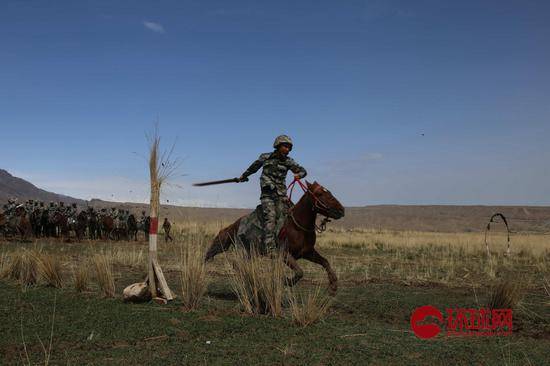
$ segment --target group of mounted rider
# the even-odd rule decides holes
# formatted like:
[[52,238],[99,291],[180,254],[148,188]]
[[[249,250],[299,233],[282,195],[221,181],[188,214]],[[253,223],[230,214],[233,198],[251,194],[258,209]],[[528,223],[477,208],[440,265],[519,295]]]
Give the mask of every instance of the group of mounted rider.
[[127,209],[119,208],[102,208],[97,210],[89,206],[84,209],[80,209],[75,202],[67,206],[63,201],[57,202],[51,202],[47,205],[41,201],[30,199],[20,204],[16,198],[11,198],[3,207],[3,212],[0,213],[0,231],[6,237],[13,237],[19,235],[26,240],[32,235],[36,237],[62,237],[69,239],[73,234],[79,240],[84,238],[95,239],[111,239],[115,240],[126,239],[132,239],[137,240],[137,236],[140,231],[148,236],[150,219],[143,210],[138,218]]

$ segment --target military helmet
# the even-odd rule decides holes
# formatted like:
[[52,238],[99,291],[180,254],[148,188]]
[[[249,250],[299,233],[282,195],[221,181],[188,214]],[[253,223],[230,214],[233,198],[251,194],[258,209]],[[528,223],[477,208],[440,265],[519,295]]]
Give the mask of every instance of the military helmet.
[[273,146],[274,148],[278,148],[278,146],[284,143],[288,144],[290,145],[290,149],[292,149],[293,144],[292,140],[289,136],[285,135],[281,135],[277,137],[276,138],[273,144]]

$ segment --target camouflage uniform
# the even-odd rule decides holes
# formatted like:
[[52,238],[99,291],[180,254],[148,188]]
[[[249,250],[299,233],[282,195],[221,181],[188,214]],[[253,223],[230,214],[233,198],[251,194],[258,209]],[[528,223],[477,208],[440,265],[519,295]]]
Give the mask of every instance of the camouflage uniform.
[[116,225],[118,228],[125,228],[126,226],[127,221],[126,214],[124,210],[120,209],[119,211],[118,209],[118,214],[117,218]]
[[[245,179],[256,172],[263,167],[262,174],[260,178],[261,194],[260,198],[263,212],[264,236],[264,243],[268,252],[276,248],[276,240],[277,234],[275,230],[278,220],[283,220],[288,209],[288,202],[286,194],[286,177],[289,170],[296,174],[301,178],[305,177],[307,173],[305,169],[294,161],[292,158],[280,154],[276,151],[274,152],[261,154],[241,176]],[[280,144],[286,143],[292,146],[292,140],[287,136],[283,135],[276,138],[273,146],[276,150]]]
[[143,224],[145,222],[146,218],[145,211],[142,211],[141,213],[141,217],[139,219],[138,223]]
[[15,208],[17,207],[17,199],[8,199],[7,209],[6,210],[6,214],[8,217],[12,217],[13,216],[15,212]]
[[34,203],[32,199],[27,201],[26,200],[24,207],[26,212],[30,215],[33,211],[34,207]]
[[108,214],[107,215],[107,210],[104,208],[102,208],[98,213],[98,217],[100,220],[104,218],[103,217],[107,216]]
[[165,242],[168,242],[168,240],[173,241],[173,239],[170,234],[171,229],[171,225],[167,218],[164,219],[163,226],[162,226],[165,233]]
[[64,206],[64,202],[62,201],[59,202],[59,208],[58,206],[57,211],[61,213],[62,214],[66,214],[67,208],[68,207]]
[[56,211],[57,209],[54,202],[50,202],[48,209],[48,215],[49,219],[51,219]]
[[66,212],[67,217],[71,218],[76,220],[77,209],[76,204],[72,204],[72,205],[67,207]]

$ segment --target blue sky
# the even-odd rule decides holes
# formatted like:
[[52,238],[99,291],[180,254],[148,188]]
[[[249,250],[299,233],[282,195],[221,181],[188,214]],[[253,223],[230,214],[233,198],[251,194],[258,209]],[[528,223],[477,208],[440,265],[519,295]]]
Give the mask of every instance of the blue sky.
[[550,205],[550,21],[550,2],[543,1],[88,1],[2,1],[0,8],[0,107],[1,143],[0,166],[46,189],[83,198],[147,201],[146,134],[158,118],[166,147],[176,140],[175,155],[184,159],[179,174],[163,196],[172,203],[187,205],[252,207],[259,201],[258,174],[249,183],[205,188],[190,187],[191,182],[239,176],[261,152],[269,151],[274,137],[282,132],[295,138],[294,158],[308,169],[309,178],[328,186],[345,205],[390,204],[519,204]]

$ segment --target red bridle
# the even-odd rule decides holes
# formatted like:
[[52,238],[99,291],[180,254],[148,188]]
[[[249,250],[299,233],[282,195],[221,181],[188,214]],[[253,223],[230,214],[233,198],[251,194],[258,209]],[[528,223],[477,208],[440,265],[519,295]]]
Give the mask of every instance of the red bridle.
[[314,209],[317,209],[319,213],[320,213],[319,209],[323,209],[328,212],[329,207],[317,197],[316,196],[313,191],[310,190],[307,186],[302,183],[300,179],[296,178],[294,178],[294,180],[289,185],[287,188],[287,191],[290,190],[288,197],[288,201],[292,202],[291,198],[292,196],[293,191],[296,184],[297,183],[304,192],[305,193],[309,193],[312,198],[314,202]]

